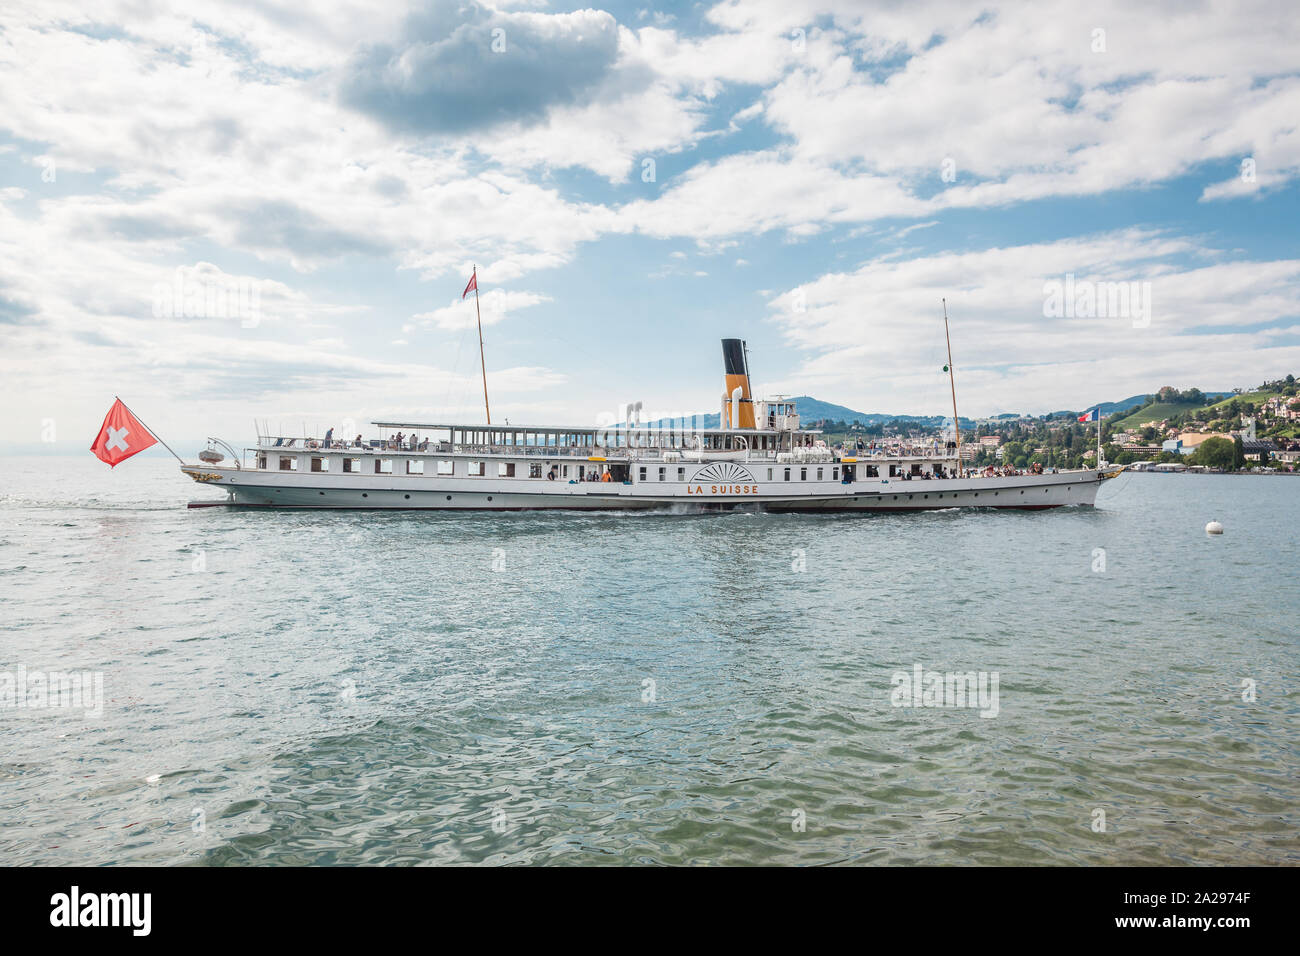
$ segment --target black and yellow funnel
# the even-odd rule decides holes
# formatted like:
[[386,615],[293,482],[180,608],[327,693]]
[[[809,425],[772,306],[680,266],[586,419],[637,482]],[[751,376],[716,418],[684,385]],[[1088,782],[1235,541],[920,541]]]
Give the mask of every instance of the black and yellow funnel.
[[722,425],[750,430],[756,427],[745,343],[739,339],[722,339],[725,374],[725,389],[722,408],[723,418]]

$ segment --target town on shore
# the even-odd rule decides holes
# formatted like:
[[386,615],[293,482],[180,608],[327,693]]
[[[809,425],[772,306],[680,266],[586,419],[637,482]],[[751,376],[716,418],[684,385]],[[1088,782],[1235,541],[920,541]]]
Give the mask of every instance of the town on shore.
[[[1168,385],[1151,394],[1120,403],[1102,405],[1100,426],[1103,463],[1127,465],[1130,470],[1261,473],[1293,473],[1300,470],[1300,389],[1293,374],[1283,379],[1264,383],[1253,389],[1236,389],[1230,393],[1205,393],[1195,388],[1180,390]],[[961,421],[961,457],[965,469],[1052,469],[1096,466],[1098,422],[1079,422],[1082,412],[1057,412],[1041,416],[1011,414]],[[835,420],[827,418],[805,422],[805,426],[822,429],[828,444],[881,449],[893,453],[953,438],[950,418],[945,425],[903,417],[887,421]]]

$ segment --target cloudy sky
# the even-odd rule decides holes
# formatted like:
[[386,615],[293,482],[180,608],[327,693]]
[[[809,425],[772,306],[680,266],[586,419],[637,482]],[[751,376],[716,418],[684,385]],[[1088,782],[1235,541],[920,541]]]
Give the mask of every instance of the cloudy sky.
[[[962,414],[1068,409],[1170,385],[1220,390],[1300,371],[1300,22],[1291,3],[905,3],[778,0],[590,8],[553,3],[196,2],[9,0],[0,11],[0,354],[7,413],[1,439],[36,442],[50,419],[62,438],[91,438],[116,393],[165,435],[250,437],[254,417],[291,429],[383,417],[479,420],[482,410],[473,304],[459,295],[477,263],[494,421],[586,423],[632,399],[661,414],[716,410],[721,389],[720,337],[746,337],[760,393],[809,394],[865,411],[942,413],[947,405],[941,298],[948,301]],[[1051,315],[1048,291],[1070,274],[1080,288],[1135,282],[1130,310],[1116,317],[1085,306]]]

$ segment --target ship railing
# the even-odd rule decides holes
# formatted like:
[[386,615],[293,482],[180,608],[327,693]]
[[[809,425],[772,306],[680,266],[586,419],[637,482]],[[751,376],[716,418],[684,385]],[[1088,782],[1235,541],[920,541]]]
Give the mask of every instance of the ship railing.
[[275,450],[282,451],[327,450],[336,451],[343,450],[366,451],[375,450],[394,444],[380,440],[364,440],[359,443],[352,439],[333,439],[328,443],[322,438],[295,436],[272,436],[264,435],[259,437],[256,447],[260,451]]

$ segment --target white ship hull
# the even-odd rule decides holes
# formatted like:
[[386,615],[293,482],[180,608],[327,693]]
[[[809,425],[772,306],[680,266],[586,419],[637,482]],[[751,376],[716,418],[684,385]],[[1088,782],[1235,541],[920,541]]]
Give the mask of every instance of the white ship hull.
[[1068,506],[1093,506],[1100,482],[1109,476],[1092,469],[1037,475],[920,480],[865,479],[848,483],[822,481],[719,483],[693,480],[682,482],[561,482],[532,479],[340,475],[303,474],[186,466],[187,475],[228,493],[226,498],[191,504],[298,509],[454,510],[662,510],[696,512],[739,509],[781,512],[861,511],[912,511],[964,507],[1036,510]]

